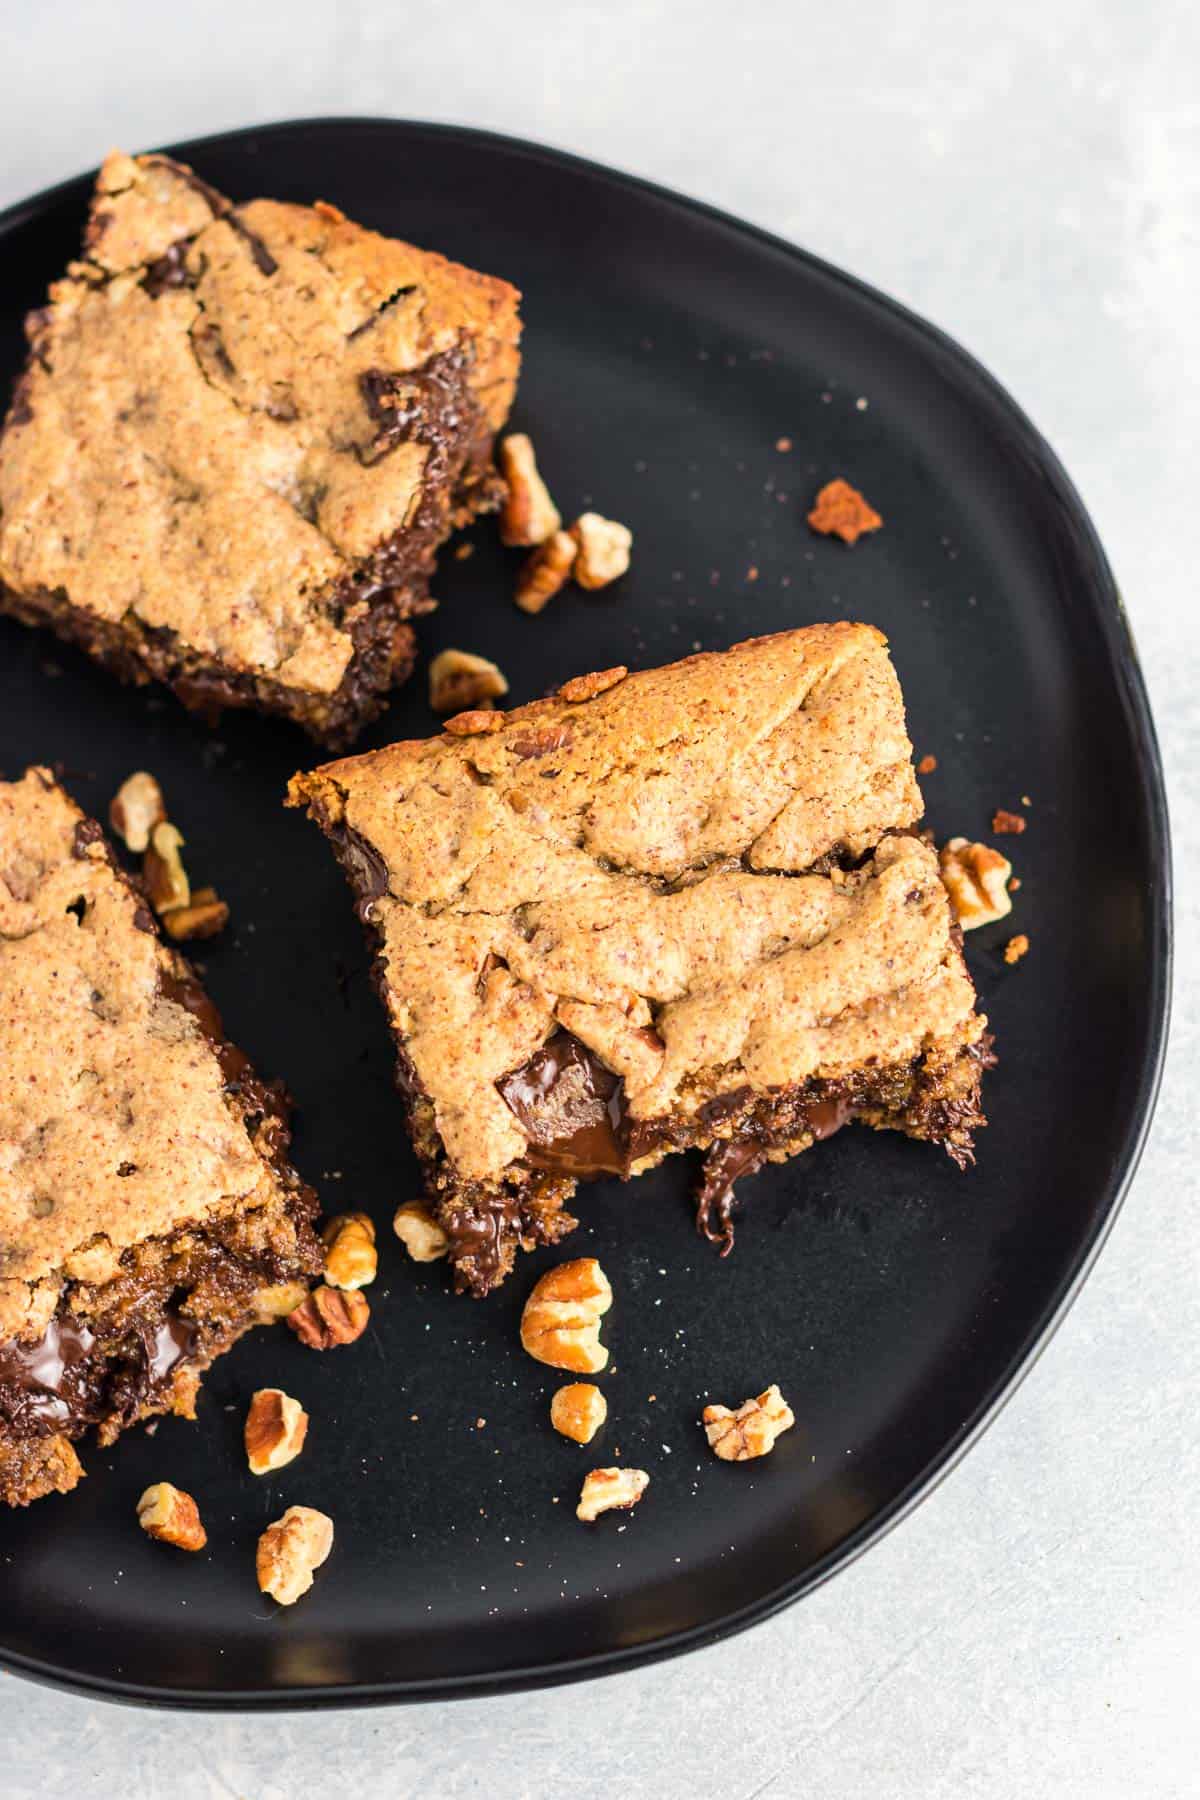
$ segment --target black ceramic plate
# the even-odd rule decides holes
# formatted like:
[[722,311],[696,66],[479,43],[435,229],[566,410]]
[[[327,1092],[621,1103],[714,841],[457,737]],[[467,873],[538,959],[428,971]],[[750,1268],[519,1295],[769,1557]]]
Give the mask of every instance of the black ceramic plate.
[[[997,1409],[1058,1320],[1098,1250],[1135,1162],[1154,1098],[1168,997],[1169,864],[1159,763],[1140,676],[1109,568],[1079,500],[1046,444],[991,378],[945,337],[886,299],[790,247],[694,204],[570,158],[481,134],[374,120],[284,125],[183,147],[203,175],[234,197],[328,198],[362,221],[513,279],[524,290],[527,355],[518,411],[568,516],[591,504],[631,524],[637,547],[631,576],[603,595],[565,592],[536,620],[510,602],[514,562],[485,522],[470,561],[445,560],[423,649],[455,644],[499,659],[521,701],[574,673],[623,661],[637,666],[834,616],[873,621],[889,634],[918,751],[939,758],[924,788],[936,832],[982,835],[996,806],[1026,811],[1028,831],[1009,842],[1022,883],[1011,922],[972,934],[967,951],[1003,1060],[985,1089],[990,1124],[970,1175],[930,1148],[856,1129],[746,1185],[736,1253],[723,1263],[692,1229],[687,1158],[633,1184],[589,1187],[571,1254],[598,1253],[615,1287],[607,1431],[586,1451],[554,1436],[546,1412],[554,1378],[519,1351],[516,1319],[543,1254],[485,1304],[451,1297],[441,1268],[410,1265],[387,1227],[395,1204],[420,1192],[391,1081],[392,1054],[346,889],[316,829],[279,805],[287,776],[314,753],[289,727],[235,716],[213,735],[166,697],[125,690],[49,638],[0,620],[0,769],[56,761],[83,805],[99,814],[129,769],[154,769],[187,838],[192,870],[231,900],[234,929],[202,951],[208,982],[234,1037],[297,1096],[296,1159],[331,1207],[367,1207],[378,1221],[382,1256],[369,1334],[354,1348],[318,1357],[279,1329],[243,1344],[210,1374],[195,1426],[173,1420],[85,1458],[90,1477],[76,1493],[0,1519],[0,1654],[11,1668],[108,1695],[174,1703],[251,1705],[459,1694],[593,1674],[708,1641],[767,1615],[852,1558],[929,1489]],[[80,179],[0,219],[0,375],[21,361],[20,319],[76,249],[88,184]],[[310,1596],[286,1613],[258,1599],[252,1574],[255,1535],[291,1501],[324,1507],[336,1520],[336,1548]],[[733,1403],[775,1380],[799,1422],[762,1464],[717,1465],[696,1425],[707,1396]],[[239,1444],[245,1399],[260,1384],[284,1385],[313,1416],[305,1455],[271,1482],[248,1475]],[[173,1556],[135,1530],[135,1497],[163,1476],[194,1492],[209,1526],[208,1553]],[[860,484],[887,524],[852,550],[809,534],[804,515],[819,484],[840,473]],[[637,1513],[581,1527],[572,1514],[582,1472],[618,1452],[653,1477]],[[370,744],[432,731],[421,672],[370,735]],[[999,952],[1013,931],[1029,932],[1029,957],[1010,969]]]

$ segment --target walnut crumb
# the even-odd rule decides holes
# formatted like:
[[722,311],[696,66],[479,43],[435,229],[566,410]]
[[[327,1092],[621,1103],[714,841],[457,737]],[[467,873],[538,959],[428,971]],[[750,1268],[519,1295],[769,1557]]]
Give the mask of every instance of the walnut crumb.
[[508,682],[496,664],[480,656],[448,647],[434,658],[429,669],[429,697],[431,708],[437,713],[455,713],[474,708],[488,709],[493,701],[508,692]]
[[190,904],[169,908],[163,915],[163,926],[170,937],[177,942],[207,939],[216,935],[228,924],[230,909],[211,886],[192,890]]
[[154,909],[160,916],[174,909],[188,907],[191,900],[190,884],[180,853],[185,841],[177,827],[164,820],[153,825],[143,860],[143,879],[147,895]]
[[577,552],[572,571],[574,581],[584,590],[597,590],[610,584],[625,574],[631,564],[632,532],[624,525],[592,512],[581,514],[570,528],[570,535],[576,544]]
[[590,1442],[604,1423],[607,1416],[607,1402],[598,1388],[592,1383],[574,1383],[563,1386],[554,1393],[551,1403],[551,1422],[556,1432],[582,1445]]
[[755,1398],[748,1399],[735,1411],[720,1405],[710,1405],[704,1408],[702,1419],[709,1445],[719,1459],[734,1461],[750,1460],[770,1453],[779,1435],[794,1425],[794,1416],[777,1385],[773,1384]]
[[333,1522],[326,1514],[307,1506],[293,1505],[277,1520],[257,1540],[256,1569],[259,1588],[282,1605],[291,1605],[312,1587],[314,1573],[328,1558],[333,1544]]
[[1019,933],[1009,940],[1004,949],[1004,959],[1007,964],[1014,965],[1026,955],[1030,946],[1029,938],[1025,933]]
[[918,775],[930,775],[938,769],[938,758],[932,754],[925,754],[918,762],[916,766]]
[[137,1503],[137,1519],[143,1531],[156,1540],[190,1552],[200,1551],[206,1545],[207,1535],[194,1500],[191,1495],[167,1482],[161,1482],[146,1488]]
[[525,433],[508,435],[499,445],[498,458],[501,473],[506,483],[507,492],[500,516],[500,535],[502,543],[511,547],[529,547],[540,545],[560,528],[562,519],[539,472],[532,440]]
[[109,819],[113,830],[134,854],[142,854],[148,849],[151,833],[155,826],[166,821],[167,815],[162,791],[156,779],[146,771],[135,771],[122,783],[110,804]]
[[993,832],[998,835],[1012,834],[1017,835],[1025,831],[1027,822],[1023,816],[1006,809],[998,809],[993,813],[992,826]]
[[402,1204],[397,1210],[393,1222],[394,1231],[413,1260],[419,1262],[430,1262],[445,1256],[449,1248],[449,1241],[446,1234],[434,1218],[428,1207],[420,1201],[413,1201]]
[[523,565],[518,575],[514,596],[517,606],[528,614],[538,614],[565,583],[573,568],[577,552],[576,542],[567,532],[556,530],[536,548]]
[[635,1506],[644,1494],[649,1484],[649,1474],[639,1469],[610,1467],[593,1470],[585,1477],[576,1511],[577,1518],[585,1522],[592,1522],[603,1512],[615,1509],[628,1510]]
[[838,478],[821,487],[807,521],[815,532],[825,535],[837,535],[848,545],[853,545],[862,534],[877,530],[883,525],[883,519],[870,505],[862,494],[843,479]]
[[365,1214],[357,1212],[333,1216],[323,1224],[321,1235],[325,1250],[325,1279],[332,1286],[345,1291],[360,1289],[375,1280],[378,1262],[373,1221]]
[[612,1304],[612,1287],[594,1257],[571,1260],[547,1271],[535,1285],[526,1302],[520,1322],[520,1337],[523,1348],[535,1359],[551,1366],[577,1373],[594,1374],[606,1367],[610,1352],[599,1340],[600,1320]]
[[314,1289],[300,1305],[287,1315],[286,1323],[303,1343],[314,1349],[325,1350],[356,1341],[366,1329],[370,1315],[370,1306],[364,1295],[357,1291],[343,1291],[321,1284]]
[[1008,915],[1012,904],[1007,888],[1013,870],[1008,859],[989,846],[957,837],[948,841],[939,853],[939,863],[942,880],[948,891],[956,918],[964,931],[993,922]]
[[254,1393],[244,1426],[244,1442],[249,1468],[256,1475],[268,1474],[287,1465],[301,1453],[306,1437],[309,1418],[299,1402],[280,1389],[259,1389]]

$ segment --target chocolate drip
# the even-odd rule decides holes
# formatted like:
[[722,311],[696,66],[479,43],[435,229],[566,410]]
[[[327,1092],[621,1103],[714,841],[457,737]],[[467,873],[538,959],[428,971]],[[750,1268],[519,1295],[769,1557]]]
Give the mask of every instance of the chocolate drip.
[[526,1160],[533,1166],[588,1177],[601,1173],[628,1174],[630,1159],[623,1079],[610,1072],[573,1034],[559,1030],[524,1065],[495,1084],[531,1143]]
[[725,1257],[733,1250],[734,1240],[733,1208],[735,1183],[740,1177],[757,1172],[766,1157],[765,1146],[752,1139],[729,1139],[714,1143],[705,1156],[701,1185],[696,1197],[696,1223],[698,1232],[711,1243],[719,1246],[721,1256]]
[[356,898],[356,913],[361,922],[368,923],[372,920],[373,902],[388,892],[389,871],[385,859],[365,837],[343,822],[329,823],[322,822],[340,864],[355,892]]

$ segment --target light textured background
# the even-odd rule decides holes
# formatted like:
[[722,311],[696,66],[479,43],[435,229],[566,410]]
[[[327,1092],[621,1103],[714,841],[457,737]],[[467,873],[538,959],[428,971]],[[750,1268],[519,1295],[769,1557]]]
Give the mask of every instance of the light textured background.
[[[953,332],[1010,386],[1064,457],[1108,544],[1140,642],[1172,786],[1180,951],[1172,1057],[1151,1146],[1099,1269],[1054,1342],[985,1441],[919,1511],[855,1567],[784,1616],[719,1648],[612,1680],[512,1699],[274,1719],[168,1716],[99,1706],[0,1676],[0,1793],[7,1796],[280,1799],[311,1792],[600,1800],[618,1793],[694,1800],[797,1796],[938,1800],[1164,1800],[1200,1794],[1200,1536],[1194,1519],[1200,1478],[1197,1161],[1198,929],[1200,727],[1196,565],[1200,349],[1200,13],[1193,0],[923,0],[853,7],[658,0],[459,0],[441,6],[382,0],[208,0],[207,6],[0,3],[0,204],[95,163],[114,139],[132,148],[280,116],[361,111],[478,123],[550,141],[694,193],[784,234],[875,282]],[[1063,870],[1086,905],[1086,870]]]

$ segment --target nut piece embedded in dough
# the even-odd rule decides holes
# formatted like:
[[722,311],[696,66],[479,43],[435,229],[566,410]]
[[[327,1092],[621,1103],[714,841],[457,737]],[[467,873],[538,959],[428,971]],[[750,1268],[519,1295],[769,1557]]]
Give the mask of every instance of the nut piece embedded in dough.
[[964,932],[1008,916],[1013,905],[1007,887],[1013,868],[1008,859],[990,846],[958,837],[948,841],[939,853],[941,876],[949,894],[955,915]]
[[585,1522],[593,1522],[600,1513],[615,1509],[629,1510],[640,1500],[649,1484],[649,1475],[644,1471],[633,1468],[610,1467],[593,1470],[585,1477],[576,1511],[577,1518]]
[[195,1500],[187,1493],[166,1482],[160,1482],[146,1489],[137,1503],[137,1518],[142,1529],[152,1538],[187,1551],[198,1551],[206,1545],[207,1537]]
[[577,547],[577,554],[572,573],[576,583],[585,590],[595,590],[605,587],[625,574],[630,564],[632,533],[627,527],[593,512],[589,512],[580,516],[569,529]]
[[569,679],[558,689],[558,697],[572,704],[584,703],[613,688],[626,678],[629,672],[625,665],[617,665],[605,670],[594,672]]
[[561,527],[561,517],[538,470],[533,444],[525,433],[510,434],[499,444],[498,457],[500,471],[507,485],[507,496],[500,514],[500,535],[502,543],[511,547],[538,546]]
[[577,1383],[564,1386],[556,1391],[551,1402],[551,1423],[559,1433],[582,1445],[590,1442],[607,1418],[607,1402],[598,1388],[592,1383]]
[[575,540],[566,532],[557,529],[528,558],[519,572],[514,596],[517,606],[530,615],[539,613],[564,584],[572,571],[577,554]]
[[358,1290],[376,1278],[378,1264],[374,1224],[366,1214],[357,1212],[333,1216],[323,1224],[321,1235],[326,1249],[324,1274],[326,1282],[340,1290]]
[[259,1389],[253,1396],[244,1427],[244,1443],[250,1470],[257,1475],[267,1474],[285,1466],[298,1456],[304,1445],[309,1419],[299,1402],[279,1389]]
[[606,1367],[610,1352],[599,1340],[600,1319],[612,1304],[612,1289],[597,1260],[589,1257],[565,1262],[546,1272],[533,1288],[523,1310],[520,1327],[521,1345],[532,1357],[545,1364],[577,1373],[594,1374]]
[[325,1285],[315,1287],[302,1304],[287,1316],[286,1323],[305,1344],[314,1349],[323,1350],[356,1341],[365,1330],[370,1316],[369,1304],[365,1296],[356,1291],[343,1292]]
[[288,1508],[282,1517],[269,1526],[259,1539],[255,1556],[259,1590],[270,1595],[281,1605],[291,1605],[312,1587],[314,1571],[329,1557],[333,1541],[333,1522],[327,1515],[309,1507],[295,1505]]
[[175,908],[188,907],[191,899],[190,883],[179,852],[185,841],[177,827],[163,820],[151,829],[149,845],[143,859],[143,875],[147,894],[155,911],[162,915]]
[[753,1459],[770,1453],[778,1436],[795,1424],[794,1416],[777,1385],[773,1384],[755,1398],[747,1399],[735,1412],[721,1405],[709,1405],[703,1410],[702,1418],[709,1445],[719,1459],[734,1461]]
[[429,696],[431,708],[436,712],[446,714],[486,706],[509,691],[507,680],[496,664],[480,656],[452,648],[441,651],[433,660],[429,669]]
[[163,927],[173,941],[187,941],[210,938],[224,929],[230,917],[228,904],[220,899],[212,887],[192,890],[190,904],[169,908],[163,915]]
[[155,826],[166,821],[167,815],[162,791],[156,779],[146,771],[135,771],[122,783],[110,804],[109,819],[112,828],[132,853],[141,854],[148,848],[151,833]]
[[493,710],[474,709],[454,715],[444,721],[443,730],[452,736],[464,736],[488,734],[502,729],[505,723],[505,713]]
[[397,1210],[393,1222],[394,1231],[413,1260],[419,1262],[431,1262],[447,1255],[450,1240],[426,1206],[420,1200],[401,1204]]

